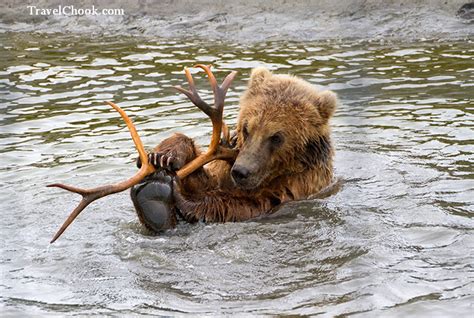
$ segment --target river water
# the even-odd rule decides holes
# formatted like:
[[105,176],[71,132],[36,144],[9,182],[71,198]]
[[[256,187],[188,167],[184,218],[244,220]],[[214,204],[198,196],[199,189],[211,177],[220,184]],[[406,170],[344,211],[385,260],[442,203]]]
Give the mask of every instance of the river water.
[[[0,34],[1,188],[0,310],[3,316],[73,315],[98,314],[114,316],[153,314],[247,315],[274,314],[381,316],[468,317],[473,310],[474,148],[474,49],[471,41],[372,42],[368,41],[270,42],[259,44],[241,44],[187,40],[152,40],[143,38],[10,34]],[[184,132],[204,146],[210,139],[210,120],[170,87],[184,82],[183,67],[197,63],[212,63],[220,79],[232,69],[240,72],[228,95],[225,116],[227,123],[235,126],[239,100],[252,67],[263,65],[276,72],[296,74],[317,86],[337,92],[342,102],[332,121],[336,155],[336,173],[343,181],[342,189],[328,198],[289,203],[272,217],[240,223],[179,225],[176,229],[155,237],[140,227],[127,192],[107,197],[90,205],[54,245],[48,242],[80,197],[45,185],[54,182],[90,187],[122,180],[134,174],[136,152],[120,117],[103,101],[114,100],[132,117],[144,142],[150,148],[173,132]],[[203,75],[195,75],[205,97],[212,98]]]

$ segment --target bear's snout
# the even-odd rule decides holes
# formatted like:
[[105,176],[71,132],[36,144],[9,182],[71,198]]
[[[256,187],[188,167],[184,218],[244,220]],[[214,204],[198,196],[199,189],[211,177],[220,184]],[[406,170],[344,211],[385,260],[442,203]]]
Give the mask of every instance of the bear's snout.
[[239,165],[234,165],[231,170],[231,173],[232,177],[236,183],[240,184],[244,182],[250,175],[250,171],[246,167]]

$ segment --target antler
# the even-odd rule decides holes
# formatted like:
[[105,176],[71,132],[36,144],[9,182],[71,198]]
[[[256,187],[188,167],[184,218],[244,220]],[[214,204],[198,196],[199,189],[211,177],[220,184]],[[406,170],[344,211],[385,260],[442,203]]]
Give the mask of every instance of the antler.
[[129,130],[142,163],[143,163],[139,171],[129,179],[116,184],[102,186],[89,189],[84,189],[57,183],[48,185],[47,187],[58,187],[68,191],[80,194],[83,197],[79,204],[69,216],[58,231],[54,236],[50,243],[52,243],[57,240],[66,229],[83,210],[92,202],[107,195],[123,191],[140,182],[144,178],[155,171],[155,169],[148,161],[147,155],[140,138],[132,122],[125,112],[117,105],[111,102],[106,102],[111,106],[117,111],[118,111],[125,122]]
[[200,109],[210,117],[213,126],[213,130],[210,144],[206,153],[201,155],[186,165],[177,172],[177,176],[182,179],[209,162],[218,159],[227,159],[234,158],[237,153],[235,149],[231,149],[220,146],[220,138],[223,129],[224,131],[224,138],[228,139],[229,133],[227,128],[222,118],[223,114],[224,102],[227,91],[237,73],[235,70],[228,74],[220,86],[219,86],[215,77],[211,71],[209,66],[199,64],[194,66],[199,67],[205,71],[214,94],[214,105],[211,106],[202,100],[197,91],[195,86],[194,81],[189,69],[185,68],[185,73],[189,86],[189,91],[178,85],[173,87],[184,94]]
[[[232,72],[226,77],[221,86],[218,86],[217,82],[209,67],[202,65],[196,65],[196,67],[202,68],[207,74],[213,90],[215,103],[213,107],[204,102],[199,96],[195,87],[193,79],[188,69],[184,68],[189,83],[190,91],[184,89],[180,87],[174,87],[188,96],[193,103],[210,117],[213,127],[213,132],[210,145],[208,151],[204,154],[200,155],[177,172],[177,176],[182,179],[209,162],[218,159],[226,159],[235,158],[237,151],[233,149],[225,148],[219,145],[222,129],[224,129],[224,137],[228,139],[228,131],[226,126],[222,119],[225,95],[229,87],[237,72]],[[50,243],[55,242],[82,211],[92,202],[107,195],[123,191],[137,184],[147,176],[155,171],[153,165],[149,164],[146,152],[134,125],[125,112],[118,106],[111,102],[106,102],[120,113],[129,130],[142,163],[140,170],[133,176],[127,180],[115,184],[102,186],[89,189],[84,189],[57,183],[48,185],[48,187],[58,187],[81,195],[82,199],[78,205],[69,216],[54,236]]]

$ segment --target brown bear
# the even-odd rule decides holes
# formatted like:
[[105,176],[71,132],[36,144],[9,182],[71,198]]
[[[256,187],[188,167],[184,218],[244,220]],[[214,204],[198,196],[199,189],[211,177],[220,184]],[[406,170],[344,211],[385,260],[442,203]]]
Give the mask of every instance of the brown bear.
[[[234,162],[218,160],[210,163],[196,171],[183,180],[175,182],[172,190],[164,188],[172,199],[163,197],[163,189],[152,189],[139,201],[136,190],[151,181],[149,177],[142,186],[132,188],[132,198],[140,220],[148,227],[156,231],[172,227],[176,224],[175,212],[182,216],[186,221],[193,222],[200,220],[208,222],[242,221],[273,212],[280,204],[288,201],[302,199],[317,193],[332,183],[333,175],[333,147],[331,142],[329,121],[335,110],[337,103],[337,96],[332,91],[319,91],[309,83],[295,76],[273,74],[265,68],[257,68],[252,71],[247,90],[241,98],[239,115],[234,142],[239,152]],[[182,134],[175,134],[160,143],[149,157],[150,162],[156,167],[175,172],[201,153],[192,139]],[[173,212],[166,217],[166,222],[150,225],[145,214],[154,212],[146,209],[160,209],[146,204],[150,198],[160,204],[164,202],[168,204]]]

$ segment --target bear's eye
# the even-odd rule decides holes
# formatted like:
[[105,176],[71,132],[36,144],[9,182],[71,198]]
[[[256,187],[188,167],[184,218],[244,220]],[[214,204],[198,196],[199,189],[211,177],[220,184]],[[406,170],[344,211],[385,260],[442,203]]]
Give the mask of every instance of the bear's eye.
[[270,141],[272,145],[272,146],[276,147],[281,145],[283,143],[284,139],[281,133],[276,133],[270,137]]

